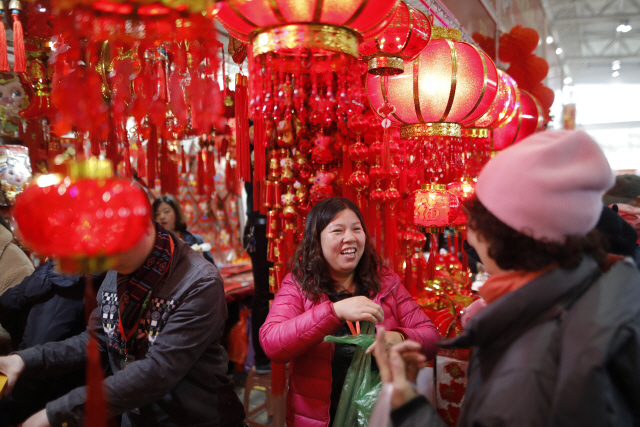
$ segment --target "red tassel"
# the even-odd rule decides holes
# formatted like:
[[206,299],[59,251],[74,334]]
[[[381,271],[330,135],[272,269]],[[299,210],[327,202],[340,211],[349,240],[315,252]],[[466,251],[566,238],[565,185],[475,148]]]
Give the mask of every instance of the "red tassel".
[[181,173],[186,175],[187,173],[186,161],[186,157],[184,145],[181,144]]
[[410,293],[413,297],[412,280],[412,256],[410,255],[406,257],[405,277],[405,281],[404,285],[405,287]]
[[432,280],[435,276],[435,260],[437,256],[438,248],[438,233],[430,233],[430,253],[428,262],[427,273],[427,280]]
[[2,18],[2,11],[0,11],[0,71],[5,72],[9,72],[10,70],[8,58],[7,44],[6,35],[6,30]]
[[385,256],[388,266],[395,272],[396,266],[395,262],[396,254],[396,233],[397,235],[396,219],[392,208],[390,204],[386,204],[384,207],[385,211],[385,239],[384,243],[385,251]]
[[12,10],[13,26],[13,30],[14,60],[14,73],[26,73],[26,57],[22,24],[19,17],[19,10],[15,9]]
[[106,403],[104,398],[103,383],[104,378],[101,357],[99,349],[94,332],[93,332],[95,325],[90,324],[89,317],[96,305],[96,299],[90,275],[85,275],[85,293],[84,291],[85,309],[89,333],[89,339],[87,343],[86,387],[86,395],[84,407],[84,415],[83,426],[107,427],[107,418]]
[[137,173],[138,177],[142,178],[146,177],[146,161],[145,151],[141,141],[138,142],[137,163]]
[[381,165],[383,172],[387,173],[390,172],[391,166],[391,151],[390,147],[391,143],[391,135],[390,128],[388,127],[384,129],[383,136],[381,158]]
[[124,139],[124,173],[124,177],[128,179],[132,178],[132,170],[130,156],[130,152],[129,143],[125,132]]
[[238,165],[239,178],[246,182],[251,181],[250,148],[250,143],[248,117],[248,110],[246,77],[240,74],[236,74],[235,102],[236,130],[237,152],[236,156]]
[[262,114],[257,114],[254,123],[254,181],[260,181],[264,180],[266,173],[266,161],[265,157],[266,143],[266,138],[265,119]]
[[91,147],[91,155],[94,156],[100,156],[101,152],[100,147],[100,136],[99,132],[93,131],[92,131],[90,135]]
[[198,195],[205,195],[204,182],[205,177],[204,166],[204,149],[201,149],[197,155],[197,176],[198,174],[197,185]]
[[148,142],[147,149],[148,171],[148,185],[150,189],[155,189],[155,182],[157,175],[157,168],[158,152],[157,148],[158,134],[156,125],[152,124],[150,127],[150,136]]
[[347,138],[343,138],[340,136],[341,141],[343,158],[342,159],[343,185],[343,196],[353,201],[354,199],[354,191],[352,187],[348,183],[349,178],[353,171],[353,163],[349,156],[348,152],[349,146]]
[[160,141],[161,147],[161,157],[160,162],[161,167],[160,174],[161,186],[161,190],[162,194],[170,194],[171,188],[170,190],[169,158],[167,140],[163,137]]
[[422,248],[418,253],[419,257],[417,259],[417,279],[415,285],[415,290],[414,292],[418,293],[423,286],[424,280],[424,267],[425,261],[423,255]]
[[[205,167],[205,175],[206,183],[208,187],[208,195],[212,196],[215,191],[214,183],[215,167],[215,160],[213,151],[208,151],[205,160],[206,160]],[[233,188],[232,186],[227,189],[231,192]],[[233,179],[233,175],[231,178]]]

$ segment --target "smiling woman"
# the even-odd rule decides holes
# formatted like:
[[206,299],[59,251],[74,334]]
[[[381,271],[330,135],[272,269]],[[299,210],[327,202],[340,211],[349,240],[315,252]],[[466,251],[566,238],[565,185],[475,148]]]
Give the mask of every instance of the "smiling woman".
[[287,401],[287,425],[292,427],[309,426],[320,427],[330,425],[333,420],[348,369],[355,350],[353,345],[322,342],[326,335],[342,336],[351,334],[346,322],[368,321],[385,326],[388,331],[386,339],[389,346],[409,338],[420,342],[423,352],[432,359],[436,352],[435,343],[440,339],[437,330],[400,283],[399,277],[382,265],[380,257],[369,240],[361,212],[353,202],[344,198],[329,198],[314,205],[307,218],[304,236],[290,262],[291,273],[285,277],[264,325],[260,330],[260,341],[268,357],[276,363],[291,363]]

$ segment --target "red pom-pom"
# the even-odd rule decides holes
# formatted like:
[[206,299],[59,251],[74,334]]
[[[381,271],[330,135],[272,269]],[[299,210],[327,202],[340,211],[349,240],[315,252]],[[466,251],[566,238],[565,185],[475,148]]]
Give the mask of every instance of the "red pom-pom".
[[522,57],[532,53],[537,47],[539,40],[539,36],[537,31],[531,28],[525,28],[520,25],[517,25],[510,30],[510,32],[502,34],[499,40],[499,59],[504,62],[512,62]]

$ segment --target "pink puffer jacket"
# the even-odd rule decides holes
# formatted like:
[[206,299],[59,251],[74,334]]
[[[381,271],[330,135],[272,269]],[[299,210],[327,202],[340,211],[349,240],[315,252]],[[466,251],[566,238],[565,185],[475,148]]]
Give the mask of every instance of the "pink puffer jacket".
[[[329,414],[332,376],[331,367],[335,345],[322,341],[326,335],[334,335],[344,323],[335,315],[333,305],[326,295],[322,294],[319,300],[314,302],[306,298],[292,275],[288,274],[283,281],[282,286],[276,296],[267,318],[260,330],[260,342],[268,357],[275,363],[290,363],[289,389],[287,397],[287,414],[286,421],[288,427],[326,427],[329,422]],[[437,353],[436,343],[441,339],[436,328],[413,300],[401,283],[396,273],[383,278],[382,289],[372,300],[384,308],[384,320],[383,325],[387,330],[394,329],[401,330],[408,338],[421,344],[423,351],[431,360]]]

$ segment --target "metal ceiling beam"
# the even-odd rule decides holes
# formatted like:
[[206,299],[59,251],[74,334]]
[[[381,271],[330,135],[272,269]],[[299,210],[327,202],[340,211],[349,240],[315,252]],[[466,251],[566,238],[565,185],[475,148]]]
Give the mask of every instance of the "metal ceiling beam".
[[631,21],[635,19],[640,19],[640,13],[636,13],[634,14],[621,14],[598,16],[581,16],[573,17],[557,18],[553,19],[553,23],[557,25],[569,25],[573,24],[577,25],[588,24],[605,23],[609,22],[618,23],[624,21]]
[[619,60],[623,63],[640,63],[640,56],[613,56],[596,56],[592,57],[588,56],[573,56],[565,57],[564,59],[566,63],[571,65],[574,64],[611,64],[614,60]]

